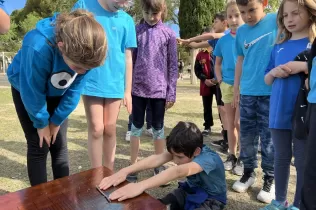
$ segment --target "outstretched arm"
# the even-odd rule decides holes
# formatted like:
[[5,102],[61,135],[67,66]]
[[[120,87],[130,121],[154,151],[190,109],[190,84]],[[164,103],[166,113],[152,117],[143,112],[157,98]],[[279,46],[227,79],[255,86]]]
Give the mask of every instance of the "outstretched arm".
[[10,28],[10,17],[4,10],[0,8],[0,34],[4,34],[8,32]]

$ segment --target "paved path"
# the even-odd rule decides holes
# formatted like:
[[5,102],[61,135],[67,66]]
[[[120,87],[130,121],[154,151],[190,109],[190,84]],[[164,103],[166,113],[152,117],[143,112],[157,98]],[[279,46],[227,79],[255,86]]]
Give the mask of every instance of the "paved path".
[[6,75],[0,73],[0,88],[2,86],[6,86],[6,87],[10,86],[10,85],[7,79]]

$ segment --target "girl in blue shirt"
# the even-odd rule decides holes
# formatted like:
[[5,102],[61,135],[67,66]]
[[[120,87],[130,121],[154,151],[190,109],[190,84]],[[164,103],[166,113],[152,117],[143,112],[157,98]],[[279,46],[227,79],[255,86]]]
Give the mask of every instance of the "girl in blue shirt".
[[[299,75],[285,70],[283,65],[291,61],[301,52],[310,47],[310,41],[314,39],[315,35],[312,30],[315,26],[312,20],[316,11],[304,0],[304,5],[297,4],[297,1],[283,0],[278,13],[278,18],[279,34],[277,38],[277,42],[271,54],[270,62],[266,71],[265,81],[267,85],[272,85],[272,89],[270,101],[269,126],[275,151],[274,162],[276,199],[269,205],[264,208],[269,210],[276,209],[300,209],[301,193],[303,182],[304,160],[304,150],[306,141],[294,138],[292,128],[292,120],[295,104],[301,84],[301,79]],[[290,172],[290,164],[292,157],[292,149],[295,157],[295,165],[297,173],[296,191],[293,206],[287,207],[287,191]]]
[[106,51],[106,40],[104,31],[101,25],[97,23],[92,14],[81,10],[77,10],[67,14],[58,14],[50,18],[44,19],[38,22],[35,29],[27,33],[23,40],[22,47],[14,58],[8,69],[7,75],[12,87],[12,95],[16,110],[27,141],[27,161],[28,175],[32,186],[43,183],[47,181],[46,161],[48,152],[51,152],[52,166],[54,179],[60,178],[69,175],[69,169],[67,143],[67,137],[68,117],[78,104],[80,99],[80,95],[85,83],[87,77],[92,71],[86,71],[101,65],[105,59]]
[[93,168],[98,167],[103,165],[112,170],[114,165],[116,146],[116,124],[122,100],[129,113],[131,113],[132,105],[131,95],[132,75],[132,48],[137,48],[136,38],[135,25],[132,17],[120,9],[130,2],[126,0],[79,0],[73,8],[82,8],[94,13],[96,19],[103,27],[106,33],[108,41],[108,48],[106,60],[104,65],[97,68],[89,77],[86,85],[83,91],[83,100],[85,108],[88,125],[88,151],[91,164]]

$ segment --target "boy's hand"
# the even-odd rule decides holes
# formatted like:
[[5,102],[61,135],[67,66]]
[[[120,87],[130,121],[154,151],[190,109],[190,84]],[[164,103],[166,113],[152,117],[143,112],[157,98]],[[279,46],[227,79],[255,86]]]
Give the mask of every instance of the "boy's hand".
[[116,200],[121,201],[131,198],[133,198],[143,193],[144,191],[139,183],[131,183],[117,190],[110,194],[109,198],[112,200]]
[[60,128],[60,126],[58,126],[52,123],[51,122],[49,126],[50,130],[50,133],[52,137],[52,144],[54,144],[56,140],[56,138]]
[[51,132],[49,126],[47,126],[41,129],[37,129],[38,134],[40,142],[39,143],[41,149],[43,145],[43,141],[44,139],[47,144],[49,148],[50,147],[51,139],[52,135],[51,137]]
[[131,93],[125,93],[124,96],[123,103],[127,110],[130,115],[132,112],[132,100]]
[[178,38],[177,40],[180,45],[187,45],[191,43],[190,39],[184,39]]
[[173,107],[174,103],[175,102],[166,102],[165,109],[167,110]]
[[278,66],[271,70],[271,72],[270,72],[273,77],[278,78],[285,78],[289,76],[290,74],[291,73],[287,72],[291,70],[286,69],[288,70],[286,72],[284,69],[283,71],[284,66],[283,64],[283,69],[282,66]]
[[234,97],[232,105],[233,108],[238,108],[240,101],[240,93],[239,88],[234,87]]
[[101,182],[99,185],[100,189],[105,190],[111,187],[112,186],[117,186],[126,180],[126,178],[128,174],[126,173],[122,170],[121,170],[116,173],[108,177],[105,177]]
[[210,79],[206,79],[204,83],[206,83],[204,84],[208,86],[209,87],[217,85],[211,81],[213,80]]

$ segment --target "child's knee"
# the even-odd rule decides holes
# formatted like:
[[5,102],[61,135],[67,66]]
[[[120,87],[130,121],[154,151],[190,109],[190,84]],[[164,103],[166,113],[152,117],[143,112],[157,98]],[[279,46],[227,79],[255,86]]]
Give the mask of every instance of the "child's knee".
[[164,139],[165,138],[164,134],[164,130],[163,126],[162,128],[158,130],[153,127],[152,129],[153,131],[153,139],[155,140]]
[[89,128],[93,139],[98,139],[102,137],[104,132],[104,126],[103,124],[99,125],[96,124],[94,125]]
[[138,128],[133,124],[132,123],[131,132],[131,136],[140,137],[142,133],[143,127],[142,126],[139,128]]
[[104,125],[104,135],[107,136],[111,137],[116,135],[116,123],[112,123],[114,124],[108,124]]

